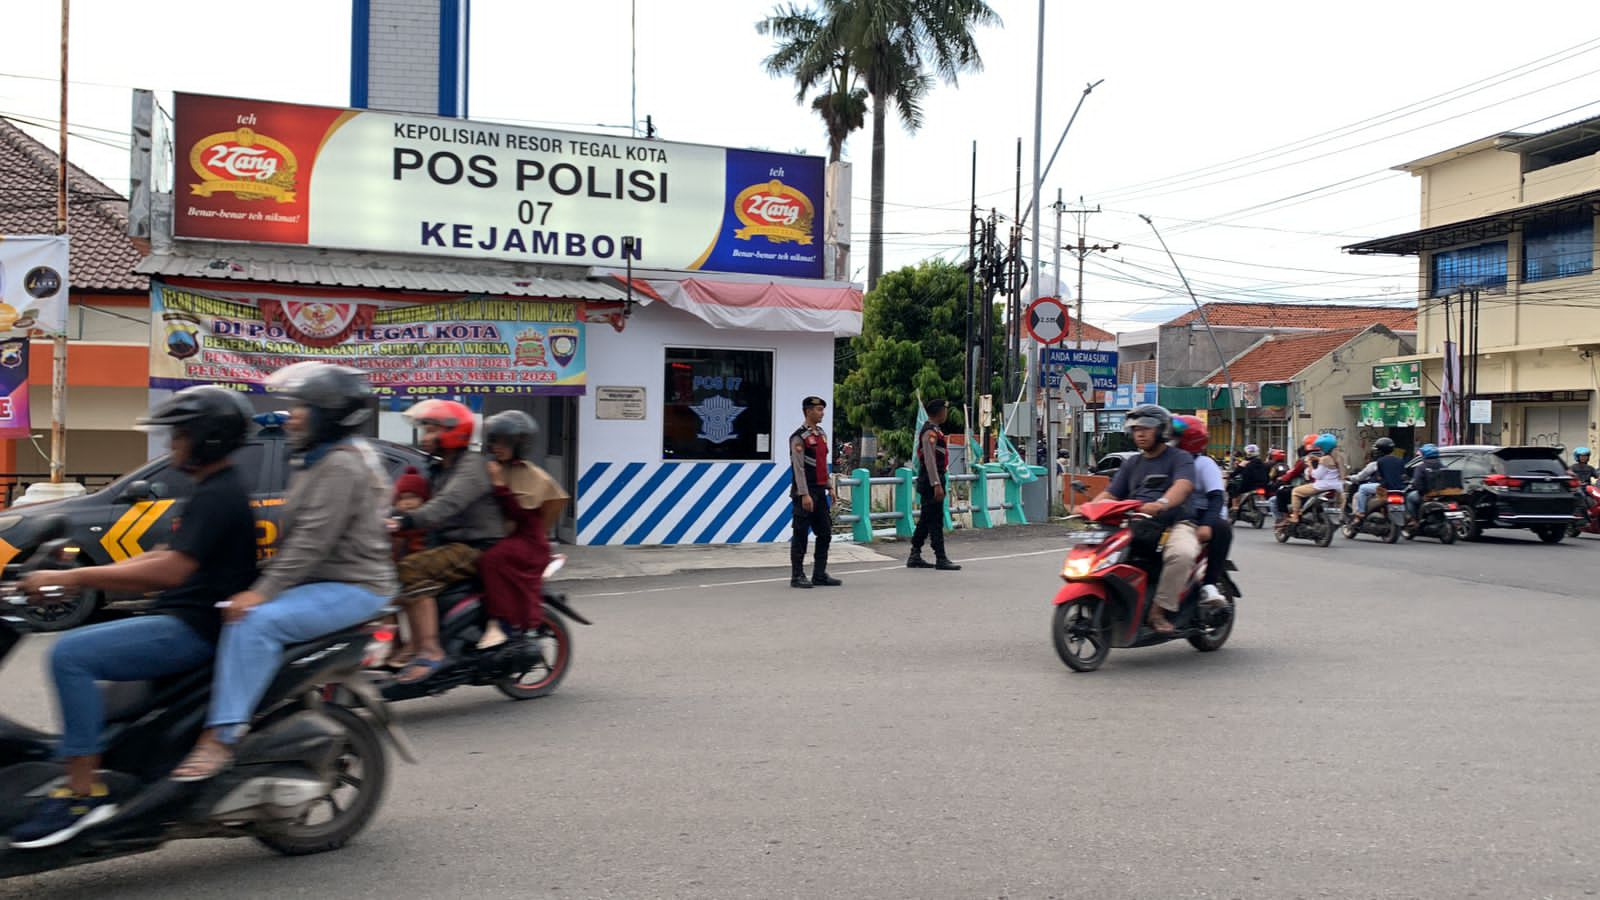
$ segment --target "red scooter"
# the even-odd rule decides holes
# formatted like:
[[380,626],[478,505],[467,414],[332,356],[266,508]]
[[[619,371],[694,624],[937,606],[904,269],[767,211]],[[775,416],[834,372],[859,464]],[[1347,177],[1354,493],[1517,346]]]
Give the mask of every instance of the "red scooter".
[[1144,503],[1136,500],[1104,500],[1081,504],[1074,518],[1089,526],[1068,536],[1073,543],[1060,576],[1067,582],[1056,595],[1052,629],[1053,644],[1062,661],[1076,672],[1092,672],[1103,663],[1111,649],[1151,646],[1182,638],[1204,653],[1220,649],[1230,636],[1239,592],[1229,573],[1237,569],[1230,560],[1217,584],[1228,601],[1226,607],[1206,608],[1199,604],[1199,587],[1206,565],[1203,552],[1190,576],[1177,613],[1172,618],[1174,632],[1166,635],[1147,626],[1146,619],[1161,571],[1162,526],[1152,518],[1135,511]]
[[1586,521],[1581,524],[1575,522],[1568,526],[1568,537],[1577,538],[1581,533],[1600,534],[1600,486],[1594,485],[1584,485],[1579,492],[1586,504]]

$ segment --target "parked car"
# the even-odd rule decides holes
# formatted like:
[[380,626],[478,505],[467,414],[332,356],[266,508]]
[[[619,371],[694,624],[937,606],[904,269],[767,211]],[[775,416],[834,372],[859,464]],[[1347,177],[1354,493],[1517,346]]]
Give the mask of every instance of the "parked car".
[[[1582,523],[1582,500],[1558,450],[1550,447],[1503,447],[1488,445],[1440,446],[1440,461],[1446,468],[1461,471],[1464,493],[1460,506],[1470,514],[1463,519],[1458,536],[1474,541],[1488,528],[1524,528],[1532,530],[1544,543],[1560,543],[1572,523]],[[1418,464],[1414,458],[1408,467]]]
[[1107,454],[1098,460],[1091,471],[1092,475],[1112,477],[1124,462],[1131,457],[1138,455],[1138,451],[1121,451]]
[[[98,566],[136,556],[164,543],[173,534],[193,485],[188,476],[172,466],[169,457],[162,455],[95,492],[72,498],[0,510],[0,566],[25,559],[39,541],[37,535],[45,518],[64,513],[72,525],[68,536],[80,541],[84,563]],[[257,417],[258,433],[231,457],[251,491],[251,506],[257,510],[257,558],[271,556],[278,536],[277,516],[284,499],[290,468],[286,436],[276,413]],[[136,595],[106,595],[87,590],[71,602],[27,608],[23,613],[37,631],[60,631],[81,625],[106,603],[142,600]],[[425,470],[428,457],[414,448],[385,441],[372,441],[393,478],[410,465]]]

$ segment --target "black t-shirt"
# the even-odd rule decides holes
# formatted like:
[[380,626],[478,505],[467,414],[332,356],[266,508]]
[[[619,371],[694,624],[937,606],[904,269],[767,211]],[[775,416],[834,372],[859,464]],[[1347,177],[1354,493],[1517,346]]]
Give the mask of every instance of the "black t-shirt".
[[160,593],[152,607],[156,611],[178,617],[206,639],[216,642],[221,628],[220,612],[214,605],[250,587],[256,579],[256,528],[246,489],[237,471],[231,466],[198,483],[182,514],[169,549],[194,559],[199,564],[193,574],[178,587]]
[[1377,459],[1377,466],[1383,486],[1389,491],[1402,491],[1406,489],[1405,464],[1403,460],[1392,454],[1387,454]]
[[[1168,445],[1161,454],[1152,459],[1141,453],[1128,459],[1117,470],[1107,490],[1118,499],[1153,502],[1161,498],[1178,480],[1186,480],[1192,485],[1197,484],[1193,455]],[[1158,517],[1163,521],[1172,522],[1191,520],[1193,516],[1192,499]],[[1143,487],[1143,482],[1149,475],[1167,475],[1166,483],[1158,488],[1151,489]]]

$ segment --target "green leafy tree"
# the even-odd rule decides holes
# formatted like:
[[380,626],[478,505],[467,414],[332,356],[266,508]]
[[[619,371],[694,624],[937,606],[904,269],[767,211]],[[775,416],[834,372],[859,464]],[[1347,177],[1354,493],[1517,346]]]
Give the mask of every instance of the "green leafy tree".
[[849,52],[842,42],[842,21],[824,18],[818,11],[804,9],[791,5],[775,8],[771,15],[756,24],[757,32],[775,38],[776,48],[763,63],[770,75],[791,77],[797,86],[796,101],[801,102],[821,85],[827,88],[812,98],[811,106],[823,121],[829,139],[829,163],[841,160],[843,147],[850,134],[864,126],[868,102],[867,90],[859,86],[858,74],[852,66]]
[[[969,400],[964,395],[964,349],[967,278],[963,268],[943,261],[929,261],[887,274],[864,299],[863,334],[852,339],[853,367],[843,373],[836,389],[836,407],[844,421],[835,428],[851,438],[869,430],[877,434],[880,457],[910,458],[918,392],[924,401],[943,397],[952,407],[949,429],[959,432],[964,427],[962,408]],[[995,339],[990,359],[1003,360],[1004,349],[999,306],[991,307]],[[1001,380],[990,374],[990,393],[1000,392]]]

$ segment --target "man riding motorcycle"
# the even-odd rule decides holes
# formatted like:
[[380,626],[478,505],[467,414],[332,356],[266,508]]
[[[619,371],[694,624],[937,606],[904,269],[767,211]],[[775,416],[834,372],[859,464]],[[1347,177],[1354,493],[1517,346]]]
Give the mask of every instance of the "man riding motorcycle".
[[1255,490],[1266,486],[1270,478],[1267,466],[1260,458],[1260,448],[1254,444],[1249,444],[1244,447],[1245,459],[1232,471],[1228,486],[1230,502],[1230,507],[1237,507],[1239,498],[1252,496]]
[[1193,456],[1196,475],[1196,487],[1193,500],[1197,538],[1206,545],[1207,567],[1201,586],[1201,604],[1210,607],[1225,607],[1228,601],[1217,584],[1223,573],[1233,537],[1231,524],[1224,512],[1226,500],[1220,469],[1205,452],[1209,442],[1208,428],[1204,421],[1195,416],[1182,415],[1174,417],[1173,427],[1178,433],[1177,447]]
[[1574,450],[1575,463],[1569,469],[1571,474],[1579,483],[1580,488],[1587,486],[1595,482],[1597,471],[1589,462],[1591,454],[1590,449],[1586,446],[1580,446]]
[[11,847],[21,850],[59,845],[116,813],[118,801],[98,778],[105,710],[97,681],[132,682],[177,675],[202,667],[213,659],[222,619],[214,604],[249,587],[256,577],[255,523],[245,485],[228,458],[245,440],[253,412],[240,394],[217,387],[202,386],[179,391],[138,422],[142,429],[171,428],[171,461],[196,483],[170,545],[111,565],[33,572],[23,578],[22,587],[35,598],[48,587],[139,593],[158,591],[149,615],[83,627],[63,635],[51,650],[50,661],[64,732],[56,754],[67,763],[67,783],[10,833]]
[[[1152,517],[1167,527],[1168,536],[1163,552],[1163,565],[1154,603],[1149,614],[1149,625],[1159,633],[1170,634],[1176,631],[1166,614],[1178,612],[1182,592],[1199,553],[1199,543],[1188,502],[1195,485],[1194,458],[1187,452],[1167,445],[1172,419],[1170,412],[1157,404],[1142,404],[1126,413],[1124,429],[1140,452],[1121,465],[1107,488],[1095,500],[1130,499],[1145,501],[1139,512]],[[1146,487],[1145,482],[1152,475],[1164,476],[1165,482],[1159,486]]]
[[1422,458],[1420,463],[1415,466],[1411,488],[1406,494],[1405,502],[1409,520],[1414,524],[1419,514],[1421,499],[1428,488],[1429,472],[1440,470],[1443,466],[1437,446],[1431,443],[1425,443],[1419,449],[1419,453]]
[[1355,480],[1361,483],[1352,502],[1353,515],[1358,518],[1365,515],[1368,505],[1381,484],[1387,491],[1400,492],[1406,490],[1405,466],[1404,461],[1393,454],[1395,447],[1394,441],[1386,436],[1375,441],[1372,453],[1372,462],[1357,475]]
[[408,649],[415,654],[396,677],[401,684],[423,682],[447,662],[440,640],[436,594],[451,583],[474,577],[480,554],[506,535],[506,524],[494,495],[485,455],[470,448],[475,422],[472,410],[457,401],[425,400],[412,406],[405,414],[419,432],[419,447],[437,459],[430,467],[431,499],[411,512],[391,512],[390,531],[422,530],[434,533],[435,546],[403,558],[399,564],[401,591],[399,600],[405,606],[411,631]]

